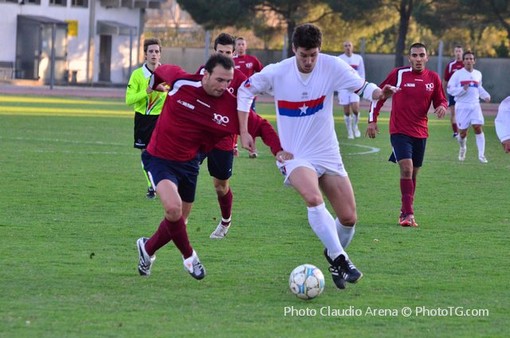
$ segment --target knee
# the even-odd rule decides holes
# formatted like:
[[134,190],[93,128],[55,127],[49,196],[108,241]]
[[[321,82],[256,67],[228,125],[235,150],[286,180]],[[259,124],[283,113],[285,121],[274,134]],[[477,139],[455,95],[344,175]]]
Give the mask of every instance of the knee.
[[305,194],[302,196],[304,200],[308,207],[314,207],[319,205],[323,203],[324,201],[321,195],[319,194],[313,193],[309,193],[311,194]]
[[215,180],[214,185],[215,190],[217,194],[217,195],[221,197],[226,195],[227,194],[229,189],[229,185],[228,180]]
[[173,222],[177,221],[181,216],[182,218],[182,205],[178,204],[180,205],[173,205],[165,206],[165,218],[169,221]]
[[343,217],[339,217],[339,220],[341,224],[347,227],[352,227],[356,224],[357,220],[357,215],[355,211],[354,212],[348,215],[344,215]]

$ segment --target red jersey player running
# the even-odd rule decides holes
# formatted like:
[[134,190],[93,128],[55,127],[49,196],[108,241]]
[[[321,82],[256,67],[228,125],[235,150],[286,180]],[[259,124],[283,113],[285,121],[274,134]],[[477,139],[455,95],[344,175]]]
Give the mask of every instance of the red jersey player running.
[[[171,87],[147,149],[142,158],[149,177],[159,196],[164,210],[164,217],[155,233],[149,238],[142,237],[137,240],[139,259],[138,268],[140,275],[150,275],[152,263],[155,259],[155,252],[172,240],[182,255],[185,269],[196,279],[204,279],[206,272],[195,251],[191,246],[188,237],[185,220],[190,211],[194,199],[199,168],[200,152],[208,152],[222,138],[231,134],[238,134],[240,127],[238,118],[236,98],[226,90],[233,78],[234,66],[232,59],[220,54],[215,54],[206,62],[204,75],[186,73],[180,67],[172,65],[163,65],[156,70],[150,82],[150,87],[155,89],[163,82]],[[281,150],[277,136],[271,148],[274,154],[278,154],[278,158],[293,156]],[[258,125],[256,119],[261,117],[255,114],[249,114],[248,131],[243,123],[242,128],[243,132],[252,132],[252,126]]]
[[[439,74],[425,68],[428,58],[426,46],[420,43],[414,43],[410,48],[408,57],[411,67],[405,67],[395,68],[381,84],[380,87],[389,84],[398,88],[397,92],[393,94],[389,129],[392,148],[392,153],[389,160],[393,162],[398,162],[400,169],[401,211],[398,223],[402,226],[418,226],[414,218],[414,211],[413,206],[417,175],[423,162],[428,134],[428,112],[432,102],[437,118],[443,118],[446,112],[447,103]],[[379,100],[374,110],[370,112],[367,133],[370,138],[375,138],[378,131],[377,117],[386,99]]]

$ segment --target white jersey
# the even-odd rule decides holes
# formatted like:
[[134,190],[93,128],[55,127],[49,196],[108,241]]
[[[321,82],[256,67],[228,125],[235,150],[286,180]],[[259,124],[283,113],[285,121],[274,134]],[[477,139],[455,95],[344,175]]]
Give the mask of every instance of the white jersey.
[[354,69],[357,71],[359,76],[363,79],[365,79],[365,71],[363,59],[361,55],[353,53],[351,56],[347,56],[344,52],[344,54],[339,55],[339,57]]
[[312,72],[306,75],[299,72],[295,56],[277,63],[266,66],[262,71],[251,76],[238,90],[238,109],[245,112],[249,110],[254,96],[266,92],[271,92],[275,99],[278,133],[283,149],[293,154],[295,159],[321,160],[339,156],[339,146],[335,130],[333,114],[333,96],[335,91],[347,89],[353,92],[362,92],[363,97],[371,99],[372,93],[377,86],[371,84],[367,85],[365,81],[359,77],[355,70],[337,57],[319,53],[317,62]]
[[501,142],[508,140],[510,140],[510,95],[500,103],[497,116],[495,120],[495,126],[497,135]]
[[[448,94],[455,96],[455,103],[476,104],[480,104],[480,98],[485,99],[490,97],[489,93],[482,87],[482,75],[480,71],[474,69],[470,72],[464,68],[462,68],[454,73],[448,82],[447,89]],[[464,89],[464,85],[468,85],[467,91]]]

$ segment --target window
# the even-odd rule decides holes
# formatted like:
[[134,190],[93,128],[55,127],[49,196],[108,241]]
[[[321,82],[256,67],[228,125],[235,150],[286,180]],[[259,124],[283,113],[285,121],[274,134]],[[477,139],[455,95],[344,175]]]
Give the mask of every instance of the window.
[[67,0],[49,0],[49,4],[51,5],[58,6],[66,7],[67,5]]
[[40,5],[41,0],[0,0],[0,4],[2,2],[12,3],[16,3],[22,5],[27,4],[31,4]]
[[79,7],[88,8],[88,0],[71,0],[71,6],[74,7]]

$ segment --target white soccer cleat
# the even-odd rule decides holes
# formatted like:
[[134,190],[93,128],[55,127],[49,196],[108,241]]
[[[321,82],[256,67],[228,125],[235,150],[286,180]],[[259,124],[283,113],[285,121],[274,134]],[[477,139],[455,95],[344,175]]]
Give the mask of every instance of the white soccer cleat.
[[186,259],[183,258],[183,262],[184,268],[192,277],[198,280],[200,280],[204,278],[206,274],[205,268],[204,268],[199,259],[197,253],[193,250],[192,256]]
[[466,145],[462,146],[461,146],[459,150],[459,155],[458,157],[459,161],[464,161],[465,159],[467,149]]
[[228,226],[224,226],[221,221],[220,222],[214,231],[211,233],[210,238],[213,239],[223,239],[226,235],[229,230],[230,226],[230,222]]
[[488,160],[484,157],[486,156],[481,155],[480,157],[479,155],[479,160],[480,162],[486,164],[484,163],[488,163]]

